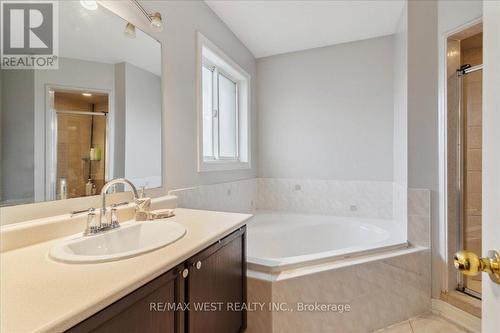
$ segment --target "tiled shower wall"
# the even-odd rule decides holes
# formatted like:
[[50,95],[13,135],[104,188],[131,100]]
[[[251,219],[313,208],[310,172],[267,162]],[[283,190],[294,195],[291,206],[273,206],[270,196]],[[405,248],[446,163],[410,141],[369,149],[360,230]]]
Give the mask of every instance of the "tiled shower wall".
[[195,187],[170,191],[169,193],[178,196],[179,207],[237,212],[251,212],[255,210],[273,210],[345,216],[351,216],[392,219],[393,215],[393,195],[394,189],[393,182],[316,180],[294,179],[258,178],[233,182]]

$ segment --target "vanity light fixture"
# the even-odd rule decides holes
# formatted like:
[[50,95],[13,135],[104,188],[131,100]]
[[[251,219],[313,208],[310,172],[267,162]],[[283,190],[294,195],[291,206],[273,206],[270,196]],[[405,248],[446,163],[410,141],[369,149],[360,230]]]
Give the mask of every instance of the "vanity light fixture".
[[149,13],[137,0],[131,0],[134,5],[139,9],[144,16],[148,19],[153,30],[157,32],[161,32],[163,29],[163,24],[161,14],[158,12]]
[[136,31],[135,26],[131,23],[127,23],[124,31],[125,35],[130,38],[135,38],[136,36]]
[[98,5],[97,1],[93,0],[81,0],[80,3],[85,9],[92,10],[96,10],[98,9]]
[[91,97],[93,95],[90,93],[82,93],[83,96],[87,97]]

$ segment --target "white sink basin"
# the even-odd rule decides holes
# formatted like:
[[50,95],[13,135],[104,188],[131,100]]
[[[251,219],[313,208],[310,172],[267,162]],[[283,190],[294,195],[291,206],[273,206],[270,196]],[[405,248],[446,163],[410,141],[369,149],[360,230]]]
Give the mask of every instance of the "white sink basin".
[[121,227],[101,234],[90,236],[74,235],[58,243],[51,248],[50,255],[53,259],[64,262],[71,263],[94,263],[118,260],[133,257],[163,247],[176,241],[185,235],[186,229],[183,225],[176,222],[171,222],[166,219],[143,222],[132,221],[123,223]]

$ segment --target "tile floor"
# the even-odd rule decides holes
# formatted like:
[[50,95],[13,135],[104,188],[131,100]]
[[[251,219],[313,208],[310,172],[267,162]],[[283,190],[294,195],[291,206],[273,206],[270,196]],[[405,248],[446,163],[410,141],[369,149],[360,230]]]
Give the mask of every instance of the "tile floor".
[[411,319],[388,327],[374,332],[375,333],[445,333],[470,333],[469,331],[463,328],[440,316],[432,314],[422,315]]

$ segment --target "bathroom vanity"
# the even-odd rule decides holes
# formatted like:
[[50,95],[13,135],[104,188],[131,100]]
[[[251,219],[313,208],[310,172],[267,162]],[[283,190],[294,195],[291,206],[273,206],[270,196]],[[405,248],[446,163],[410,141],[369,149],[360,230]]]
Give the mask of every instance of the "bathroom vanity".
[[[165,273],[72,328],[68,332],[168,332],[174,333],[187,332],[191,333],[200,332],[208,333],[213,332],[235,333],[244,331],[246,327],[246,311],[233,311],[246,301],[245,227],[242,227]],[[207,308],[201,310],[202,305]]]
[[[69,219],[66,215],[7,226],[1,228],[2,250],[0,257],[1,284],[0,315],[0,331],[5,332],[194,332],[212,332],[237,333],[246,328],[246,314],[242,311],[226,311],[228,305],[237,307],[246,301],[246,222],[252,215],[176,208],[174,216],[160,223],[180,223],[187,229],[185,235],[171,244],[146,253],[123,259],[96,263],[67,263],[52,259],[49,254],[51,249],[75,234],[81,233],[85,226],[85,215]],[[175,206],[175,200],[167,196],[155,200],[155,204],[163,208]],[[133,218],[134,210],[129,207],[122,207],[118,210],[125,221]],[[201,306],[212,306],[222,302],[221,309],[209,308],[205,311],[199,311]],[[190,311],[183,308],[185,303],[190,305]]]

